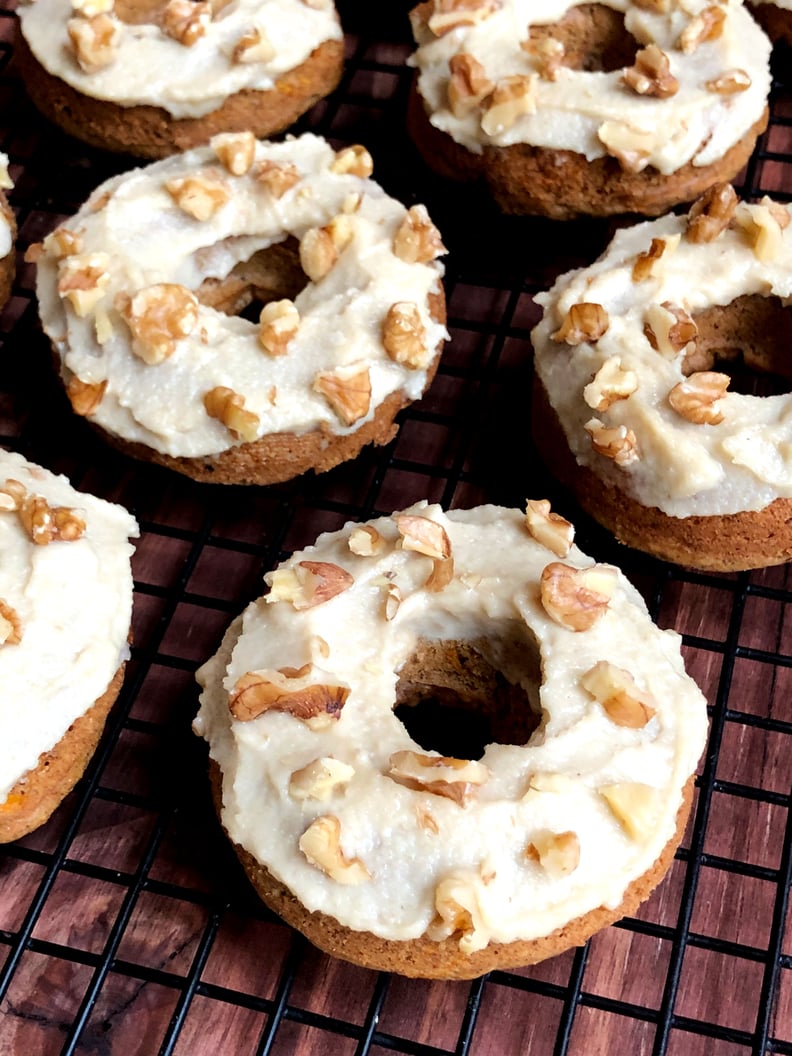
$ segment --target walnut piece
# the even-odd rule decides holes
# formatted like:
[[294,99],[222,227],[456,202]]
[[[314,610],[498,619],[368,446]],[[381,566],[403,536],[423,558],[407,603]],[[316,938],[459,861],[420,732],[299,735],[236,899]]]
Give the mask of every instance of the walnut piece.
[[287,354],[289,342],[296,336],[300,323],[299,311],[292,300],[284,299],[267,303],[260,312],[258,338],[261,347],[271,356],[276,357]]
[[440,234],[430,219],[426,207],[420,204],[410,207],[394,238],[393,245],[393,252],[399,259],[407,263],[428,263],[447,251],[442,242]]
[[366,179],[372,175],[374,166],[372,157],[367,149],[358,143],[338,150],[329,167],[332,173],[343,175],[347,174]]
[[730,224],[734,215],[738,200],[733,187],[728,183],[720,183],[707,190],[693,205],[689,211],[686,236],[689,241],[697,244],[710,242],[717,238]]
[[600,125],[597,131],[598,137],[610,155],[616,158],[624,171],[633,174],[637,174],[643,171],[649,163],[652,151],[657,144],[657,133],[636,128],[622,121],[607,120]]
[[204,394],[203,403],[208,416],[218,420],[229,430],[234,438],[248,443],[257,439],[260,422],[258,415],[245,409],[243,396],[224,386],[216,386]]
[[590,383],[583,388],[583,398],[587,405],[597,412],[604,412],[614,403],[627,398],[638,389],[638,379],[634,371],[623,368],[620,356],[611,356],[602,365],[596,373]]
[[340,566],[329,562],[301,561],[292,566],[283,566],[266,575],[265,579],[271,587],[266,602],[290,601],[296,610],[310,608],[323,603],[350,588],[354,583],[354,577]]
[[346,885],[355,885],[371,880],[371,875],[360,858],[347,858],[340,845],[341,827],[339,819],[333,815],[325,815],[314,820],[300,837],[299,848],[308,861],[338,883]]
[[395,302],[387,311],[382,327],[382,340],[385,351],[391,360],[410,369],[418,370],[427,367],[430,359],[430,354],[427,344],[426,332],[417,305],[411,302]]
[[348,764],[329,756],[316,759],[300,769],[292,773],[288,788],[289,794],[298,801],[310,800],[327,801],[334,793],[346,787],[354,775],[354,768]]
[[308,684],[306,669],[283,668],[275,670],[250,671],[238,679],[229,695],[229,709],[234,718],[244,722],[250,721],[269,711],[285,713],[314,728],[326,728],[338,719],[349,694],[349,688],[340,685]]
[[444,527],[432,519],[416,515],[400,514],[393,517],[400,535],[403,549],[419,553],[433,559],[433,569],[423,587],[432,592],[439,592],[452,581],[454,568],[450,541]]
[[526,525],[532,537],[538,542],[559,557],[567,557],[574,538],[574,528],[571,523],[559,515],[552,512],[549,500],[527,500],[526,502]]
[[231,57],[233,63],[242,64],[266,63],[272,60],[276,55],[276,50],[261,27],[255,27],[239,37],[232,50]]
[[373,556],[380,552],[384,545],[384,540],[380,533],[372,526],[363,524],[355,526],[350,533],[348,544],[350,551],[359,556]]
[[459,950],[467,955],[484,948],[488,944],[489,936],[480,907],[478,894],[481,878],[478,874],[461,870],[451,873],[437,884],[434,901],[436,916],[427,929],[426,934],[429,939],[439,942],[459,933]]
[[466,53],[456,53],[449,61],[449,69],[450,75],[447,90],[448,108],[455,117],[464,117],[480,106],[483,102],[495,89],[494,83],[487,77],[485,67],[473,56]]
[[21,643],[23,633],[21,620],[15,609],[8,603],[0,598],[0,645],[16,645]]
[[600,787],[598,791],[603,796],[612,812],[629,836],[636,840],[648,839],[653,834],[656,816],[658,799],[658,790],[645,784],[636,782],[623,782]]
[[680,416],[695,424],[719,424],[724,416],[719,402],[725,395],[730,382],[729,375],[710,371],[699,371],[691,374],[672,388],[668,396],[669,404]]
[[112,64],[115,59],[119,34],[118,22],[108,14],[101,13],[88,18],[73,18],[68,20],[66,27],[78,65],[86,73],[96,72]]
[[313,388],[323,395],[333,410],[345,425],[351,425],[368,414],[371,400],[371,382],[369,369],[353,365],[333,372],[319,372],[314,379]]
[[463,808],[490,777],[490,770],[483,763],[438,755],[434,756],[403,749],[390,755],[388,775],[396,782],[414,790],[423,791],[452,800]]
[[538,80],[538,74],[508,76],[499,81],[484,103],[480,124],[483,131],[490,136],[494,136],[511,128],[521,116],[536,113],[536,95]]
[[609,317],[603,306],[597,303],[587,302],[580,302],[572,305],[566,314],[559,329],[551,335],[554,341],[575,345],[585,342],[595,342],[607,332],[609,325]]
[[318,282],[328,274],[338,260],[339,253],[350,243],[353,234],[349,215],[339,214],[325,227],[308,229],[300,241],[299,250],[300,262],[304,272],[312,282]]
[[223,165],[230,174],[237,176],[244,175],[251,169],[255,155],[256,138],[251,131],[233,133],[223,133],[216,135],[210,139],[210,145]]
[[110,258],[109,254],[102,252],[69,255],[61,260],[58,271],[58,292],[61,298],[69,301],[76,315],[82,318],[88,315],[103,297],[110,278],[109,272]]
[[210,3],[205,0],[169,0],[162,13],[162,29],[165,34],[186,47],[194,45],[200,37],[204,36],[212,18],[212,8]]
[[713,5],[704,9],[690,21],[680,35],[676,44],[677,48],[687,54],[693,53],[702,43],[719,38],[723,32],[726,14],[723,8]]
[[543,830],[535,833],[524,854],[528,860],[537,862],[548,876],[554,880],[570,874],[578,867],[580,859],[580,840],[574,831],[555,833],[549,830]]
[[694,320],[685,309],[670,302],[664,302],[660,304],[653,304],[646,310],[644,333],[653,349],[669,359],[673,359],[695,341],[698,334],[698,328]]
[[165,183],[165,188],[179,208],[188,215],[201,222],[207,222],[230,198],[230,192],[224,183],[210,176],[198,175],[171,179]]
[[[44,496],[26,494],[19,503],[17,511],[20,522],[34,545],[44,546],[57,541],[73,542],[82,537],[86,528],[85,520],[71,507],[52,507]],[[6,482],[5,492],[10,482]]]
[[564,64],[566,50],[563,42],[550,36],[543,36],[538,39],[529,38],[520,42],[520,48],[533,57],[540,77],[544,80],[553,81],[557,79],[559,71]]
[[789,224],[790,214],[783,206],[770,200],[766,195],[759,204],[752,207],[740,203],[735,212],[735,224],[744,234],[758,260],[764,263],[771,263],[779,257],[783,244],[782,230]]
[[630,673],[608,661],[599,661],[580,677],[581,685],[602,707],[608,717],[615,725],[635,729],[644,728],[655,714],[654,702],[649,694],[640,691]]
[[148,364],[155,365],[162,362],[174,353],[178,342],[192,333],[198,321],[198,301],[191,291],[179,284],[154,284],[138,291],[128,303],[122,305],[122,313],[133,335],[132,352]]
[[584,424],[584,429],[589,433],[593,449],[602,456],[611,459],[619,468],[624,468],[637,461],[640,457],[637,441],[634,431],[623,425],[609,427],[594,417]]
[[588,630],[605,614],[615,587],[614,573],[605,566],[597,565],[580,569],[558,562],[552,562],[543,569],[540,581],[540,600],[545,611],[550,618],[565,628],[577,632]]
[[751,87],[752,82],[748,73],[741,69],[735,68],[726,71],[718,76],[705,82],[704,87],[711,92],[724,95],[730,95],[745,91]]
[[660,98],[666,98],[675,95],[679,88],[679,81],[671,74],[669,58],[656,44],[650,44],[636,53],[634,65],[625,69],[622,78],[625,85],[637,94]]
[[384,611],[384,615],[387,622],[392,621],[396,616],[402,601],[402,596],[399,587],[394,582],[387,582],[385,586]]
[[253,171],[254,178],[266,187],[275,198],[280,198],[300,181],[301,177],[299,171],[293,163],[278,163],[265,159],[257,165]]
[[657,276],[660,261],[672,253],[678,246],[681,236],[677,234],[662,238],[653,238],[648,250],[638,255],[633,266],[632,276],[633,282],[641,282]]
[[83,246],[83,240],[81,234],[64,227],[58,227],[44,239],[43,249],[54,258],[58,260],[70,256],[81,253]]
[[81,416],[89,416],[95,412],[101,402],[108,384],[107,379],[97,383],[85,382],[75,375],[69,380],[66,391],[73,410],[77,414]]
[[460,27],[477,25],[484,21],[502,6],[500,0],[434,0],[427,22],[428,29],[436,36],[440,37]]

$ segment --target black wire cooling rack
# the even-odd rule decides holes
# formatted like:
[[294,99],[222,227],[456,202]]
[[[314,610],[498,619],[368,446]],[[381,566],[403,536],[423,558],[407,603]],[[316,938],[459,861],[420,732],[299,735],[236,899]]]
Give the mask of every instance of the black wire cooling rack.
[[[0,148],[10,155],[19,252],[14,295],[0,319],[0,442],[71,478],[76,486],[126,505],[139,519],[133,653],[124,687],[87,775],[46,826],[22,841],[0,848],[0,1056],[203,1056],[207,1054],[518,1054],[537,1056],[734,1056],[792,1052],[792,933],[788,898],[791,865],[790,766],[792,751],[792,597],[787,567],[751,574],[705,577],[618,548],[545,473],[529,442],[530,328],[537,317],[531,295],[568,268],[592,260],[611,233],[601,222],[562,224],[503,217],[480,192],[452,187],[427,172],[406,135],[404,120],[410,77],[407,5],[338,4],[347,36],[347,68],[339,89],[298,124],[338,143],[364,142],[375,158],[375,175],[391,195],[427,204],[448,248],[446,284],[451,335],[438,376],[424,399],[403,413],[397,439],[327,474],[264,489],[201,485],[114,453],[71,413],[54,377],[37,319],[32,267],[23,263],[23,250],[75,210],[97,183],[134,162],[88,150],[44,123],[28,103],[13,66],[14,3],[0,0]],[[346,521],[391,512],[423,496],[449,507],[491,502],[518,506],[541,494],[577,523],[580,546],[600,559],[618,562],[642,590],[657,621],[682,633],[687,664],[711,705],[711,736],[697,782],[695,810],[671,872],[638,915],[600,933],[584,947],[525,970],[495,973],[471,983],[431,983],[381,975],[322,956],[262,907],[248,886],[210,808],[204,746],[189,731],[197,700],[193,671],[215,648],[230,618],[262,590],[261,575],[287,553]],[[771,121],[738,187],[747,196],[792,197],[792,90],[788,53],[776,54]]]

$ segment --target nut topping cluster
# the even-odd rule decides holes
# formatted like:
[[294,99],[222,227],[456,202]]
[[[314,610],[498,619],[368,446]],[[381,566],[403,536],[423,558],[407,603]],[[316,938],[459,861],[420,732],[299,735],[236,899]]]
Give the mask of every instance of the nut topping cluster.
[[275,671],[259,671],[249,672],[238,679],[229,697],[229,709],[234,717],[241,721],[250,721],[269,711],[283,712],[315,728],[324,728],[338,719],[349,694],[348,687],[306,683],[310,673],[304,669],[283,668]]
[[45,497],[30,493],[23,484],[13,479],[7,479],[0,490],[0,512],[16,512],[21,525],[30,539],[35,545],[44,546],[57,541],[71,542],[80,539],[86,530],[85,520],[73,508],[67,507],[51,506]]
[[453,800],[458,805],[464,807],[488,779],[491,773],[486,766],[478,762],[442,756],[433,756],[406,750],[394,752],[390,757],[388,774],[393,780],[410,788]]

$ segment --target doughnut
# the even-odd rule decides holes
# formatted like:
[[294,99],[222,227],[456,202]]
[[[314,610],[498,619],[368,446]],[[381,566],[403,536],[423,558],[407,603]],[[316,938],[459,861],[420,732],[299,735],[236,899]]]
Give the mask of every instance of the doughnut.
[[[433,376],[446,335],[440,237],[423,205],[406,208],[369,179],[373,160],[362,146],[335,149],[312,133],[278,143],[257,142],[249,132],[214,136],[210,145],[127,172],[101,185],[79,211],[34,248],[41,322],[51,340],[72,407],[121,449],[204,481],[267,484],[289,479],[310,469],[320,472],[357,455],[364,444],[389,442],[396,430],[393,417],[405,404],[420,397]],[[239,314],[263,302],[252,320]]]
[[18,59],[27,93],[43,115],[70,134],[93,146],[146,158],[159,158],[206,143],[214,134],[251,130],[261,138],[288,128],[296,119],[337,86],[343,67],[343,35],[333,0],[45,0],[30,0],[19,5]]
[[631,213],[653,216],[693,199],[717,182],[733,179],[746,162],[767,122],[770,42],[738,0],[715,4],[705,0],[611,0],[577,5],[568,0],[426,0],[410,12],[417,47],[410,60],[417,73],[408,116],[413,139],[429,165],[443,176],[483,183],[504,213],[540,215],[558,219]]
[[792,2],[788,0],[748,0],[747,6],[758,23],[774,43],[783,43],[792,47]]
[[8,172],[8,156],[0,152],[0,310],[5,305],[9,298],[15,273],[15,263],[14,246],[16,234],[15,217],[9,205],[4,192],[12,188],[13,184]]
[[561,276],[550,290],[535,297],[544,314],[532,332],[537,388],[533,420],[535,441],[556,475],[574,491],[583,508],[626,544],[672,562],[708,571],[734,571],[782,563],[792,558],[792,406],[787,359],[788,300],[792,291],[792,210],[766,197],[755,205],[739,201],[730,184],[714,187],[684,215],[671,215],[619,230],[597,262]]
[[0,844],[16,840],[44,823],[81,776],[99,740],[108,713],[121,686],[128,649],[132,603],[131,538],[138,535],[137,523],[124,508],[75,490],[64,476],[55,475],[14,453],[0,449],[0,590],[0,772]]
[[[573,545],[573,526],[536,499],[522,511],[494,506],[448,511],[422,501],[401,512],[327,533],[264,577],[270,590],[231,624],[217,653],[196,673],[202,692],[193,730],[208,742],[211,778],[221,822],[261,899],[321,949],[366,967],[426,978],[472,978],[492,969],[530,964],[582,943],[594,932],[635,909],[659,881],[673,857],[688,815],[692,780],[708,727],[704,698],[684,670],[678,635],[655,627],[639,594],[615,566],[597,564]],[[467,720],[486,724],[466,742],[451,740]]]

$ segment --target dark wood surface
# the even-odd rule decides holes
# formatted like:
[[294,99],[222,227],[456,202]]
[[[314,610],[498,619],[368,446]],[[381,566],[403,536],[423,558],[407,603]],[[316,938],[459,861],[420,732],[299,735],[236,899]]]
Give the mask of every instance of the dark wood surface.
[[[562,271],[592,259],[610,235],[608,223],[555,224],[500,216],[485,196],[429,176],[403,129],[409,79],[407,5],[339,4],[347,35],[347,73],[338,91],[297,126],[319,131],[338,143],[365,142],[375,158],[375,175],[391,194],[427,204],[447,243],[450,339],[438,377],[424,399],[404,414],[396,441],[328,474],[265,489],[201,485],[114,454],[69,409],[53,377],[47,345],[38,329],[32,269],[21,252],[77,208],[97,182],[135,162],[85,149],[43,122],[27,101],[13,64],[14,2],[0,0],[0,149],[9,152],[15,187],[9,197],[19,220],[19,269],[12,299],[0,319],[0,442],[133,511],[143,528],[135,559],[134,656],[102,744],[84,779],[44,828],[0,852],[0,1056],[105,1056],[404,1053],[726,1056],[792,1052],[792,936],[788,907],[791,850],[792,644],[789,568],[722,577],[688,573],[616,547],[545,474],[529,440],[530,328],[537,315],[531,296]],[[429,983],[381,976],[320,955],[259,905],[220,832],[209,803],[204,746],[189,732],[196,705],[195,667],[213,652],[229,619],[262,590],[261,575],[290,550],[311,542],[318,532],[427,498],[462,507],[486,501],[515,505],[542,493],[577,523],[580,545],[600,559],[617,561],[644,593],[658,622],[684,634],[686,662],[711,704],[711,738],[696,787],[696,809],[670,875],[636,916],[597,935],[587,946],[534,967],[469,983]],[[778,53],[771,125],[740,181],[745,194],[789,197],[792,190],[792,84],[789,53]]]

